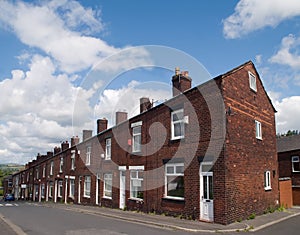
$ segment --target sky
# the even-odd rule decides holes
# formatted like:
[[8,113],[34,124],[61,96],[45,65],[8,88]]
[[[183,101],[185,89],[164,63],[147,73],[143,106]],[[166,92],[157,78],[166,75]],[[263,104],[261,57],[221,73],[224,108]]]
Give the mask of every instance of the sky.
[[157,104],[171,97],[171,80],[175,67],[188,71],[193,80],[193,86],[226,72],[250,60],[254,63],[276,110],[276,133],[284,133],[290,130],[300,130],[300,0],[233,0],[229,1],[217,0],[204,1],[160,0],[145,1],[135,0],[125,1],[109,0],[42,0],[30,1],[0,0],[0,163],[16,163],[23,164],[35,158],[38,153],[44,154],[74,136],[81,137],[83,129],[95,129],[96,119],[105,117],[109,120],[109,126],[113,126],[115,111],[127,111],[130,118],[139,112],[139,98],[145,96]]

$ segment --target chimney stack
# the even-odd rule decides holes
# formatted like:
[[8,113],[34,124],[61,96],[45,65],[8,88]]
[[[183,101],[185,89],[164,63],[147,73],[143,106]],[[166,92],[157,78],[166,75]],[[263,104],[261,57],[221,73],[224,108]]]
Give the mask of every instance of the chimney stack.
[[53,156],[53,152],[49,151],[47,153],[47,158],[51,158]]
[[107,129],[108,120],[105,118],[101,119],[98,119],[97,122],[97,134],[102,132]]
[[75,146],[75,145],[79,144],[80,139],[79,138],[78,136],[75,137],[74,135],[71,139],[71,147]]
[[127,112],[118,111],[117,113],[116,111],[116,125],[118,125],[118,124],[127,120]]
[[61,150],[61,148],[56,146],[54,148],[54,155],[59,153]]
[[93,137],[92,136],[92,130],[83,130],[83,142],[89,138]]
[[192,80],[189,76],[189,75],[188,71],[184,71],[180,72],[180,70],[177,66],[175,69],[175,74],[172,78],[172,82],[173,86],[172,91],[173,89],[173,97],[178,95],[182,93],[191,88],[191,84]]
[[64,141],[66,142],[61,143],[61,150],[63,151],[69,148],[69,144],[68,141]]
[[151,108],[152,108],[152,104],[149,99],[150,98],[145,97],[141,97],[143,98],[140,98],[140,113],[142,113],[146,111]]

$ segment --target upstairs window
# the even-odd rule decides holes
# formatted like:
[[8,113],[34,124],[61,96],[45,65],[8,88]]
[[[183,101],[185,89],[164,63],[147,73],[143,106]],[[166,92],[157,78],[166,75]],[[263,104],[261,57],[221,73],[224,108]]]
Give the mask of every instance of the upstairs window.
[[292,172],[300,172],[300,165],[299,161],[300,163],[299,159],[299,156],[292,156]]
[[46,165],[43,165],[43,170],[42,174],[43,178],[45,178],[46,172]]
[[171,198],[180,199],[184,199],[184,164],[182,163],[170,163],[165,165],[165,196]]
[[72,152],[71,159],[71,170],[74,170],[75,168],[75,152],[76,151]]
[[271,175],[270,171],[266,171],[264,174],[264,188],[265,190],[269,190],[273,189],[271,187]]
[[[52,160],[50,163],[50,175],[52,176],[53,175],[53,171],[54,163]],[[29,181],[29,177],[27,177],[27,181]],[[29,175],[28,174],[28,176],[29,176]]]
[[60,165],[59,172],[62,173],[63,171],[63,166],[64,160],[62,156],[60,159]]
[[249,71],[248,70],[249,79],[250,89],[256,92],[257,92],[256,77],[256,76]]
[[133,128],[132,133],[133,133],[132,138],[132,147],[133,145],[132,150],[134,152],[140,152],[141,150],[141,126],[137,126]]
[[176,139],[180,139],[184,138],[184,114],[183,109],[178,110],[174,111],[171,114],[171,138],[175,140]]
[[87,146],[86,151],[86,159],[85,163],[86,165],[90,165],[91,155],[91,146]]
[[106,139],[106,145],[105,156],[105,160],[110,160],[111,158],[111,138],[107,138],[109,139]]
[[255,119],[256,134],[256,138],[262,140],[262,131],[261,122],[260,122],[256,120]]

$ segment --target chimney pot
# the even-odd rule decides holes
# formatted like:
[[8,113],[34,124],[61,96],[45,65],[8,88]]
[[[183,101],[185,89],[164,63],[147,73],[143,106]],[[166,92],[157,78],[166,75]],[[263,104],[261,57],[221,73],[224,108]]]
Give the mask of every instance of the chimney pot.
[[150,98],[145,97],[141,97],[143,98],[140,98],[140,113],[142,113],[146,111],[151,108],[152,108],[152,104],[149,99]]

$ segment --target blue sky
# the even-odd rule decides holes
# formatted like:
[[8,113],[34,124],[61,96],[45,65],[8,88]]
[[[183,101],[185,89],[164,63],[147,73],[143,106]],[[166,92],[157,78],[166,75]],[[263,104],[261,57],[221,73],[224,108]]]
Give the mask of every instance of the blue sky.
[[[204,1],[160,0],[146,1],[135,0],[125,1],[69,1],[65,0],[39,1],[5,1],[0,1],[0,51],[0,163],[11,162],[24,163],[33,158],[39,152],[44,153],[74,135],[81,135],[81,129],[94,129],[96,117],[108,117],[110,126],[114,124],[114,111],[126,109],[131,117],[138,112],[138,99],[142,96],[148,96],[154,100],[161,101],[171,96],[170,79],[176,66],[189,71],[195,86],[207,79],[226,72],[249,60],[253,61],[263,80],[264,85],[278,112],[276,116],[277,132],[283,133],[290,129],[300,129],[298,118],[300,114],[300,2],[296,0],[239,0],[226,1],[218,0]],[[192,64],[197,60],[203,68],[202,75],[198,75]],[[170,55],[165,57],[157,51]]]

